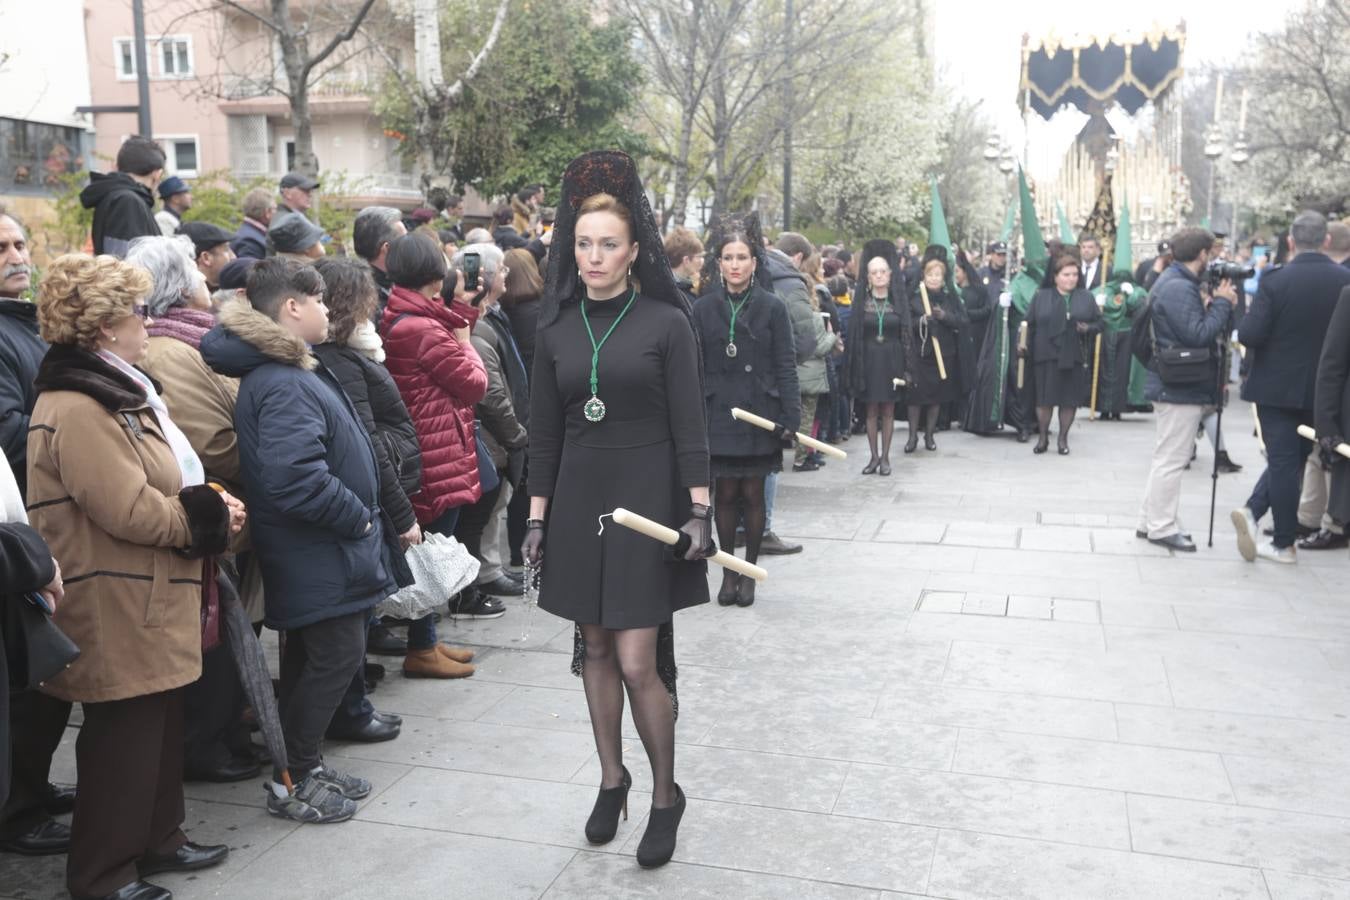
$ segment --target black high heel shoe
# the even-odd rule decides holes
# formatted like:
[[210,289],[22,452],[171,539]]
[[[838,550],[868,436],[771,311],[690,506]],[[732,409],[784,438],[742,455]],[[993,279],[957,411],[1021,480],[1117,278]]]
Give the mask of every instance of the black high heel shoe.
[[924,440],[926,450],[931,451],[935,451],[937,447],[935,440],[931,435],[925,435]]
[[888,459],[883,458],[879,467],[879,475],[883,476],[887,476],[891,475],[892,470]]
[[633,781],[630,774],[624,766],[622,783],[617,787],[600,789],[594,806],[585,828],[586,838],[592,844],[601,845],[609,842],[616,836],[620,811],[626,821],[628,817],[627,798]]
[[1058,442],[1057,450],[1059,455],[1066,456],[1070,454],[1070,450],[1067,439],[1061,438]]
[[650,812],[647,827],[636,853],[637,863],[644,868],[654,868],[666,864],[673,855],[676,845],[678,827],[686,807],[686,797],[677,783],[676,788],[677,798],[676,803],[670,807],[662,808],[653,807]]
[[739,576],[731,575],[731,577],[724,577],[722,585],[718,592],[717,599],[718,604],[722,606],[729,606],[734,605],[737,601],[737,593],[739,582]]
[[911,433],[903,449],[904,453],[909,454],[913,453],[917,449],[918,437],[917,433]]
[[1048,448],[1048,436],[1039,439],[1036,445],[1033,449],[1033,453],[1040,454],[1047,452]]
[[740,607],[749,607],[753,605],[755,601],[755,596],[756,582],[752,578],[742,575],[738,579],[738,585],[736,589],[734,602]]
[[876,473],[879,466],[879,459],[874,458],[862,469],[861,474],[868,475]]

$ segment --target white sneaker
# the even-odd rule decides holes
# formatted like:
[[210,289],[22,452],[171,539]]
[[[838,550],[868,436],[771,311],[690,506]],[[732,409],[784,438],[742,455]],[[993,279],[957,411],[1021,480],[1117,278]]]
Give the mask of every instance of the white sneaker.
[[1256,557],[1283,564],[1296,564],[1297,560],[1295,547],[1276,548],[1272,541],[1263,543],[1256,550]]
[[1236,530],[1237,544],[1240,553],[1247,562],[1254,562],[1257,556],[1257,537],[1259,533],[1257,521],[1249,508],[1245,506],[1233,510],[1230,517]]

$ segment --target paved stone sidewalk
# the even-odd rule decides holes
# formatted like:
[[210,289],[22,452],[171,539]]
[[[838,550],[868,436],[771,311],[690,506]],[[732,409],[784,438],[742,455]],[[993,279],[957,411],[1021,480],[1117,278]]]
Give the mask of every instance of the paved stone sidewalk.
[[[260,785],[188,786],[188,832],[198,841],[230,843],[228,864],[192,877],[157,877],[181,898],[771,898],[1298,898],[1350,896],[1350,555],[1304,553],[1297,568],[1245,564],[1236,553],[1226,512],[1243,499],[1261,468],[1248,409],[1239,403],[1224,420],[1234,457],[1249,469],[1221,479],[1216,548],[1177,558],[1132,536],[1153,434],[1151,419],[1076,425],[1071,457],[1036,456],[1011,439],[939,434],[940,451],[902,455],[897,437],[891,478],[861,477],[866,439],[849,440],[850,460],[781,480],[776,529],[807,544],[804,555],[766,560],[772,576],[751,610],[705,606],[676,617],[682,689],[677,774],[690,800],[675,862],[657,873],[640,871],[632,858],[649,803],[650,773],[630,724],[626,730],[633,814],[611,846],[591,849],[581,833],[599,778],[580,682],[569,674],[570,625],[517,605],[499,621],[443,629],[446,638],[480,647],[479,672],[467,682],[404,681],[394,671],[372,699],[406,718],[402,738],[380,745],[334,744],[329,757],[376,783],[354,823],[298,828],[265,815]],[[60,897],[63,860],[0,859],[0,896]],[[1210,451],[1206,444],[1185,483],[1184,516],[1202,546],[1208,512]],[[74,780],[70,739],[57,762],[57,780]]]

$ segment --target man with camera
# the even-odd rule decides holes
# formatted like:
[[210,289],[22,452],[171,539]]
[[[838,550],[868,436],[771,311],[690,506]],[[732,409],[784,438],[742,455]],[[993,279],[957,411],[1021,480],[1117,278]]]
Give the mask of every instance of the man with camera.
[[1208,265],[1214,237],[1206,228],[1190,227],[1181,229],[1171,240],[1173,261],[1159,276],[1149,294],[1154,350],[1147,377],[1146,397],[1155,406],[1157,429],[1154,452],[1136,534],[1152,543],[1180,552],[1195,552],[1196,546],[1177,521],[1182,473],[1191,455],[1194,437],[1204,416],[1221,402],[1219,368],[1223,363],[1219,341],[1226,333],[1236,293],[1231,279],[1222,279],[1211,288],[1202,279]]
[[[1340,293],[1350,282],[1350,271],[1333,261],[1325,252],[1328,241],[1327,220],[1320,212],[1304,211],[1295,218],[1288,236],[1293,257],[1287,265],[1267,272],[1261,279],[1255,299],[1239,327],[1239,339],[1248,351],[1249,372],[1241,396],[1255,404],[1267,452],[1267,466],[1244,506],[1232,512],[1239,550],[1248,562],[1260,558],[1286,564],[1296,563],[1295,537],[1302,471],[1313,444],[1297,434],[1298,425],[1313,425],[1317,362]],[[1257,523],[1268,510],[1274,514],[1274,540],[1258,543]]]

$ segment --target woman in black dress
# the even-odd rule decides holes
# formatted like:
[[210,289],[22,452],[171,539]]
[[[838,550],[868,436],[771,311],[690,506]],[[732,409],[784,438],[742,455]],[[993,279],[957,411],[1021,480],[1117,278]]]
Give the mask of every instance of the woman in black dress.
[[[907,351],[908,309],[903,300],[902,278],[898,268],[894,243],[886,240],[873,240],[865,245],[861,259],[867,281],[858,285],[852,302],[845,345],[849,386],[854,399],[866,403],[865,423],[871,457],[861,474],[891,475],[889,458],[897,396],[895,379],[909,379],[905,362],[912,357]],[[878,453],[878,436],[882,447]]]
[[[583,680],[602,772],[601,790],[585,829],[588,840],[600,845],[613,839],[632,781],[622,762],[621,727],[625,687],[653,774],[652,809],[636,858],[644,868],[663,865],[673,853],[686,798],[674,779],[675,668],[671,622],[673,611],[709,601],[705,558],[712,555],[709,465],[699,350],[687,301],[678,290],[664,254],[660,233],[630,157],[606,150],[577,157],[565,172],[536,344],[532,391],[529,460],[530,519],[522,553],[530,567],[541,567],[540,607],[577,623],[573,669]],[[689,550],[676,559],[662,543],[602,520],[618,506],[679,529],[691,538]]]
[[[694,303],[694,318],[704,352],[705,390],[711,470],[716,486],[715,516],[719,541],[728,552],[733,552],[737,524],[744,515],[747,562],[757,562],[765,523],[765,477],[782,469],[783,441],[800,427],[800,405],[793,334],[785,305],[774,295],[756,284],[756,271],[768,272],[757,213],[745,216],[727,216],[713,225],[702,283],[709,290]],[[754,603],[755,581],[725,569],[717,603],[747,607]],[[735,406],[776,422],[778,429],[772,433],[731,417]]]
[[1048,448],[1050,420],[1053,408],[1059,408],[1058,454],[1067,456],[1070,452],[1067,437],[1078,407],[1087,402],[1091,375],[1089,367],[1092,356],[1088,342],[1101,326],[1101,313],[1091,294],[1078,286],[1080,267],[1078,258],[1068,251],[1054,256],[1040,288],[1033,297],[1028,312],[1028,347],[1034,375],[1034,391],[1039,438],[1033,452],[1042,455]]
[[[914,376],[905,389],[910,433],[903,452],[912,453],[917,447],[918,429],[922,423],[926,450],[937,450],[933,435],[941,405],[959,399],[961,374],[957,335],[966,324],[964,307],[949,283],[949,271],[946,249],[937,245],[929,245],[923,256],[920,282],[909,290],[910,338],[918,361],[910,366]],[[940,347],[943,365],[939,367],[937,356]],[[926,295],[928,307],[923,303]]]

